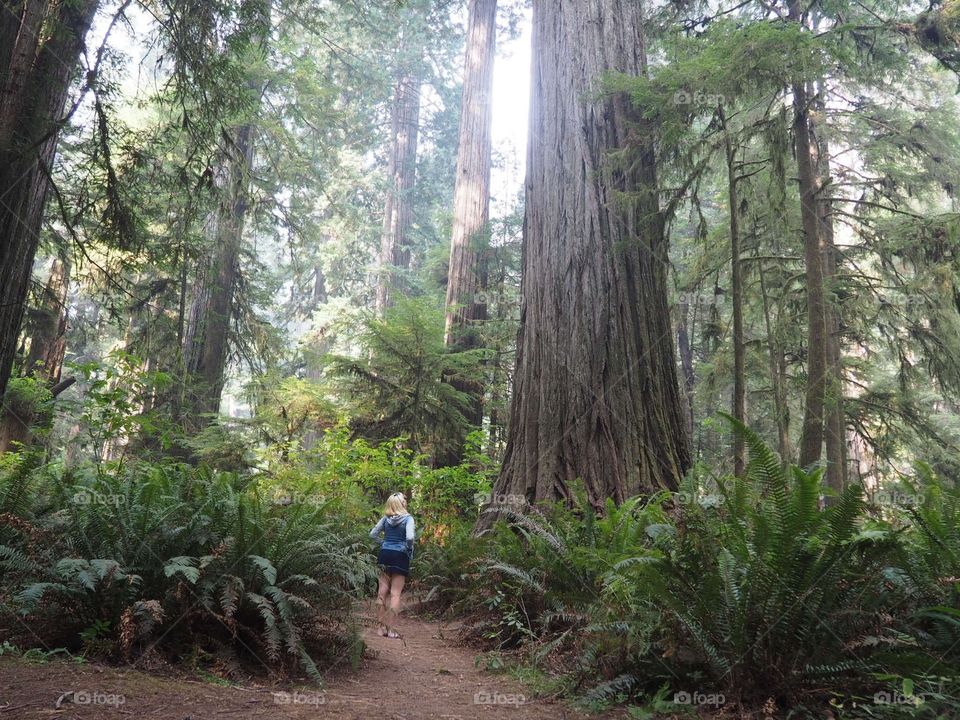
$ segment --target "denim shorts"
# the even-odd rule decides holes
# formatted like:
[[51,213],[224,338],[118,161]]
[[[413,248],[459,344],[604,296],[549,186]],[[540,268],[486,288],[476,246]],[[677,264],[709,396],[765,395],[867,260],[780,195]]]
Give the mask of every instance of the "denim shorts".
[[405,576],[409,575],[410,562],[410,558],[406,552],[381,548],[378,555],[377,562],[386,573],[391,574],[400,574]]

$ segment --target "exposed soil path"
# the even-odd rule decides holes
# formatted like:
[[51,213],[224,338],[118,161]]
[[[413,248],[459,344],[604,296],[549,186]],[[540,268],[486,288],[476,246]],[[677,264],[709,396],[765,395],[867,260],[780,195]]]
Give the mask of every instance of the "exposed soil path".
[[330,679],[324,690],[263,686],[226,687],[194,680],[155,675],[92,663],[78,664],[63,659],[34,665],[17,658],[0,658],[0,720],[52,718],[108,720],[126,718],[169,720],[205,720],[209,718],[334,718],[346,720],[414,720],[434,718],[449,720],[564,720],[578,720],[587,717],[561,703],[533,699],[526,689],[504,676],[488,674],[475,666],[476,653],[445,638],[440,625],[415,618],[402,618],[399,627],[403,639],[382,638],[371,628],[364,632],[371,655],[358,673],[346,672]]

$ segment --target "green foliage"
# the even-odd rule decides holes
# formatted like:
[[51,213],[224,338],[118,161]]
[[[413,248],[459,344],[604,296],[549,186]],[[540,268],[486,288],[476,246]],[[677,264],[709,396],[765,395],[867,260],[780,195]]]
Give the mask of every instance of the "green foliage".
[[957,516],[960,500],[928,474],[921,475],[924,503],[896,511],[896,522],[876,518],[856,486],[831,499],[823,497],[822,473],[788,466],[752,431],[728,418],[750,448],[749,463],[744,477],[690,477],[678,493],[629,501],[597,518],[581,499],[571,508],[543,508],[529,513],[508,513],[508,522],[483,538],[456,537],[431,559],[435,596],[453,611],[466,610],[473,619],[471,634],[499,648],[522,648],[528,661],[561,672],[568,690],[599,706],[639,697],[659,709],[677,692],[723,695],[726,703],[754,707],[769,702],[800,717],[820,717],[827,701],[851,717],[896,717],[881,698],[915,684],[927,704],[920,714],[952,706],[947,688],[956,676],[958,618]]
[[32,377],[14,377],[9,381],[3,401],[4,411],[13,415],[28,425],[35,423],[46,424],[52,419],[53,403],[53,397],[47,385],[43,380]]
[[358,404],[353,426],[358,434],[369,439],[380,440],[406,436],[412,449],[441,458],[457,449],[470,428],[466,416],[469,412],[470,395],[456,388],[455,381],[477,381],[480,372],[479,365],[484,353],[480,351],[449,352],[445,346],[443,337],[444,319],[443,308],[425,300],[403,299],[389,310],[384,319],[370,317],[365,320],[359,339],[365,359],[335,357],[332,366],[333,372],[347,381],[347,387]]
[[161,651],[178,653],[185,644],[205,653],[229,655],[262,671],[266,666],[296,669],[319,681],[321,668],[356,656],[352,602],[375,574],[365,541],[340,524],[338,516],[325,505],[279,506],[264,498],[256,480],[177,464],[130,463],[83,469],[54,478],[48,492],[62,500],[27,522],[5,523],[15,536],[0,551],[5,585],[22,587],[12,602],[36,636],[61,639],[66,647],[128,659],[158,643]]

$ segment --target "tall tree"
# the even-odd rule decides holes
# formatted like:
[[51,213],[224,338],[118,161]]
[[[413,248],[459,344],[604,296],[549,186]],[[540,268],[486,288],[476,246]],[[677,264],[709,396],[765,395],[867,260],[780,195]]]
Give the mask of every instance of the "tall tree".
[[[842,490],[847,481],[847,461],[845,409],[843,400],[844,386],[838,277],[840,253],[835,243],[833,212],[833,203],[829,195],[833,192],[831,176],[830,147],[824,133],[817,133],[817,152],[819,184],[819,193],[817,206],[823,253],[824,302],[826,382],[824,404],[824,431],[827,466],[825,475],[828,486],[837,491]],[[817,110],[822,117],[826,117],[825,98],[826,91],[825,82],[821,81],[817,99]]]
[[[734,377],[731,410],[733,417],[742,423],[746,423],[745,395],[746,396],[745,350],[743,312],[743,285],[741,259],[741,240],[739,222],[740,203],[738,199],[738,184],[737,149],[731,139],[723,107],[718,106],[718,115],[724,135],[724,145],[727,175],[731,261],[731,287],[733,322],[732,339],[734,363]],[[734,433],[733,466],[735,475],[741,476],[745,468],[745,442],[742,433]]]
[[[600,81],[610,71],[642,76],[646,63],[645,15],[641,3],[611,0],[583,3],[535,0],[533,8],[533,78],[527,170],[521,317],[514,392],[505,460],[493,493],[524,496],[528,501],[570,499],[575,481],[582,478],[592,505],[676,486],[689,464],[687,431],[678,386],[666,290],[667,248],[658,196],[654,149],[642,129],[642,114],[625,95],[599,96]],[[631,157],[615,164],[610,152],[635,142]],[[479,529],[489,523],[494,513],[486,513]]]
[[[217,181],[219,193],[218,207],[208,220],[208,234],[212,241],[213,254],[210,262],[198,279],[191,314],[191,321],[184,353],[189,395],[187,424],[194,428],[206,423],[201,418],[212,416],[219,411],[229,353],[230,331],[239,279],[243,236],[249,205],[250,180],[253,163],[255,126],[253,122],[244,122],[224,133],[224,147]],[[268,0],[244,0],[243,12],[255,26],[250,32],[252,59],[263,59],[270,27],[270,5]],[[263,81],[252,73],[246,82],[253,108],[259,107]]]
[[[492,157],[492,88],[496,41],[497,0],[471,0],[469,10],[456,177],[454,192],[454,209],[446,296],[445,345],[454,350],[469,350],[481,346],[480,324],[487,319],[487,303],[480,293],[487,286],[485,250],[489,243],[489,200]],[[474,426],[481,425],[483,414],[483,384],[473,378],[450,378],[456,388],[471,395],[470,411],[466,419]],[[462,453],[462,446],[450,457],[442,461],[451,464],[459,463]]]
[[[74,377],[60,382],[64,358],[67,323],[66,305],[70,279],[70,263],[60,258],[55,258],[51,266],[49,279],[43,290],[37,307],[29,309],[26,331],[29,335],[29,349],[23,364],[23,373],[40,381],[55,397],[74,383]],[[0,420],[0,454],[20,444],[27,444],[30,438],[31,425],[38,417],[38,409],[33,402],[19,403],[15,401],[4,405]]]
[[11,372],[48,190],[50,166],[55,153],[70,84],[76,75],[86,36],[98,6],[98,0],[79,0],[75,2],[53,2],[49,0],[15,0],[3,3],[0,13],[0,184],[0,343],[0,395],[2,399]]
[[484,273],[482,247],[487,244],[492,146],[492,88],[495,53],[497,0],[470,0],[456,180],[454,194],[454,209],[446,301],[445,341],[448,346],[466,349],[476,346],[476,324],[487,317],[486,301],[478,294],[483,287]]
[[377,286],[376,303],[377,313],[381,315],[391,303],[391,293],[402,287],[401,272],[409,267],[411,257],[410,242],[410,231],[413,215],[412,199],[416,180],[416,163],[419,132],[421,82],[415,69],[404,67],[398,73],[395,84],[391,116],[391,140],[388,163],[388,186],[385,203],[379,262],[380,273]]
[[[800,197],[800,210],[803,238],[807,307],[807,374],[804,411],[799,453],[799,463],[805,467],[821,459],[824,434],[824,408],[827,379],[826,330],[823,271],[823,256],[818,206],[817,143],[810,119],[811,99],[805,78],[797,78],[792,85],[794,121],[794,147],[797,165]],[[804,20],[799,1],[791,0],[788,5],[790,21],[802,24]]]

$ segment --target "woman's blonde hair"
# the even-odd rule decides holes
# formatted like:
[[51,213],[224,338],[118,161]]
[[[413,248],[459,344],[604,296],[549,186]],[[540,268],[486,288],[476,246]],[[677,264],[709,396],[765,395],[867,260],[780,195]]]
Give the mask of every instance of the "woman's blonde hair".
[[388,516],[396,516],[406,513],[407,503],[405,496],[401,492],[397,492],[391,495],[390,495],[385,504],[384,514]]

